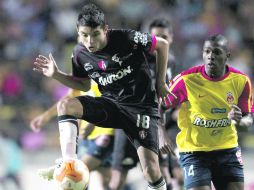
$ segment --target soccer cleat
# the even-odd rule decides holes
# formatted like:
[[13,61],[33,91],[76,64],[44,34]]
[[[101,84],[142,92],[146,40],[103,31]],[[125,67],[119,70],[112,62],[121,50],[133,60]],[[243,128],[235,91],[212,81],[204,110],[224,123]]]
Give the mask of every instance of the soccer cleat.
[[62,158],[58,158],[60,159],[56,159],[55,163],[57,164],[48,168],[43,169],[39,169],[37,172],[37,173],[39,176],[40,177],[44,179],[49,181],[52,180],[53,180],[53,178],[54,172],[57,167],[60,167],[63,162]]

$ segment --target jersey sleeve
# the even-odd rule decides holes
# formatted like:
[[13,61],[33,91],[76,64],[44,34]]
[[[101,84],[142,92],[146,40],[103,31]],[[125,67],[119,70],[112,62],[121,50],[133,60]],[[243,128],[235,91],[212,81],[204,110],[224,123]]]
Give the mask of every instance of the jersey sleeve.
[[170,88],[170,92],[174,94],[177,98],[176,99],[173,95],[169,95],[170,100],[172,104],[171,108],[172,107],[175,107],[183,102],[187,101],[188,99],[186,86],[182,75],[180,74],[179,74],[171,81],[169,86]]
[[245,84],[244,88],[241,95],[238,100],[238,105],[241,109],[243,114],[244,113],[250,113],[250,112],[254,113],[253,101],[252,92],[252,88],[251,83],[249,79],[248,78]]
[[145,51],[143,52],[148,52],[150,53],[154,51],[156,46],[156,38],[153,34],[153,36],[147,33],[143,33],[139,31],[131,30],[122,30],[122,32],[130,48],[134,49],[132,50],[137,50],[139,49]]
[[88,62],[86,61],[84,53],[82,53],[82,50],[84,49],[74,48],[72,56],[72,73],[74,77],[81,78],[81,79],[84,78],[88,78],[88,73],[84,68],[83,64],[80,63],[84,63]]

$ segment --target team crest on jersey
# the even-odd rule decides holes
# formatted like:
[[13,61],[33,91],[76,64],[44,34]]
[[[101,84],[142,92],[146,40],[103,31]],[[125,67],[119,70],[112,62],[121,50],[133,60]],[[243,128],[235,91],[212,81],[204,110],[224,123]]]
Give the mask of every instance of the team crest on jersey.
[[232,92],[227,92],[227,96],[226,99],[228,103],[232,104],[234,100],[234,97]]
[[145,130],[141,130],[140,132],[139,130],[139,135],[141,139],[145,139],[147,136],[147,132]]
[[101,59],[98,63],[99,68],[104,71],[106,70],[107,66],[106,62],[102,60]]

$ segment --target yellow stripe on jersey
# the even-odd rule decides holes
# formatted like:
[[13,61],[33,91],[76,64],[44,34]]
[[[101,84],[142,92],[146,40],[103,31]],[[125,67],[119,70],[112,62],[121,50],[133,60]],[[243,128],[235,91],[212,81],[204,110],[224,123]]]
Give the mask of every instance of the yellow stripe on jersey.
[[251,112],[252,101],[251,84],[247,76],[231,68],[226,77],[216,81],[207,79],[202,72],[202,66],[193,69],[188,72],[183,73],[181,77],[177,78],[170,87],[171,91],[179,97],[176,103],[177,104],[181,103],[178,119],[178,124],[180,131],[176,139],[178,147],[180,152],[199,151],[208,151],[231,148],[238,146],[238,138],[236,129],[233,123],[228,118],[228,113],[231,109],[230,105],[234,104],[240,106],[244,113]]
[[[98,97],[102,95],[101,94],[98,88],[98,85],[94,82],[92,82],[91,87],[91,88],[88,92],[84,92],[76,90],[72,90],[72,93],[70,95],[71,97],[75,97],[85,95],[89,95],[94,97]],[[88,135],[88,139],[94,139],[101,135],[114,135],[114,129],[110,128],[104,128],[96,126],[89,136]],[[86,121],[82,120],[81,119],[80,128],[81,132],[82,132],[88,123]]]

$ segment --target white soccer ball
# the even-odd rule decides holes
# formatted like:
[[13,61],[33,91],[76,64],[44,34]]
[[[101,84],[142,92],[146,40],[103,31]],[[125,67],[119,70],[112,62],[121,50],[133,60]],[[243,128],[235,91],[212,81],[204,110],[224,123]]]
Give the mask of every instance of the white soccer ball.
[[87,167],[81,160],[76,159],[73,159],[69,160],[64,160],[62,164],[61,164],[55,169],[54,174],[54,180],[59,188],[59,190],[84,190],[87,188],[89,181],[89,171]]

